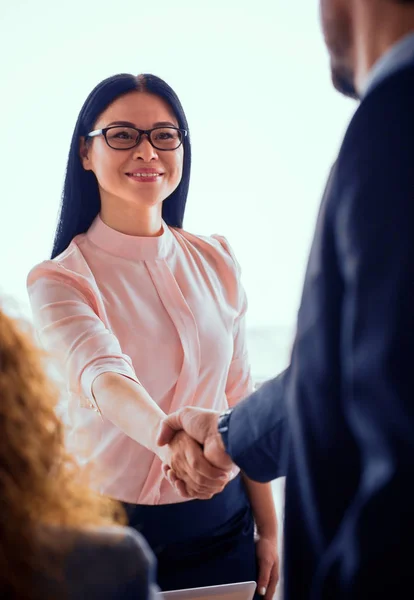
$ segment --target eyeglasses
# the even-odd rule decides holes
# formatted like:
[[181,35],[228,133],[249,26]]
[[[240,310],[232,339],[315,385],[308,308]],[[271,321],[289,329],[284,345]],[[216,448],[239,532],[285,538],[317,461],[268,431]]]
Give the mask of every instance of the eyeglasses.
[[146,135],[150,143],[155,149],[163,151],[170,151],[175,150],[182,144],[183,140],[187,135],[187,130],[178,128],[171,126],[157,127],[147,130],[142,130],[134,127],[126,126],[111,126],[106,128],[92,131],[85,137],[90,138],[103,135],[108,146],[116,150],[124,150],[131,149],[140,144],[143,135]]

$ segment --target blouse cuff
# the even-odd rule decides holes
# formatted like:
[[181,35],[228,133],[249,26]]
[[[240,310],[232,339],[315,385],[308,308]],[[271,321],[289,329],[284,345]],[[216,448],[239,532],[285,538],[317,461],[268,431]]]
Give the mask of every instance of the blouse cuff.
[[80,406],[84,408],[90,408],[100,413],[100,410],[92,391],[93,381],[100,375],[107,372],[116,373],[124,376],[132,380],[141,385],[132,367],[125,358],[119,357],[104,357],[94,361],[86,366],[80,377]]

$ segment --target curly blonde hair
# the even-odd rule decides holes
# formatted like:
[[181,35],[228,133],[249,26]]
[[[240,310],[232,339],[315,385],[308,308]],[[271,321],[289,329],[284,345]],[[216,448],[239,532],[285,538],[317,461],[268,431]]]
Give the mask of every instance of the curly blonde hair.
[[0,306],[0,598],[32,599],[37,597],[32,585],[40,568],[39,557],[42,553],[40,545],[39,527],[48,526],[72,529],[82,529],[92,525],[125,524],[125,514],[120,504],[96,494],[82,482],[80,470],[74,459],[67,452],[64,445],[64,428],[56,413],[59,392],[46,374],[43,363],[44,355],[34,342],[32,334],[3,312]]

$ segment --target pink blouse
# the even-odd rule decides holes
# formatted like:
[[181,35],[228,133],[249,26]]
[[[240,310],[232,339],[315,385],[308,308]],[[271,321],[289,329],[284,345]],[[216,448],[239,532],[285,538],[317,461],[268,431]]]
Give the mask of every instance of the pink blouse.
[[163,504],[184,501],[163,477],[161,461],[155,454],[132,439],[100,413],[91,391],[94,378],[105,372],[117,372],[141,384],[166,414],[190,405],[222,411],[248,395],[253,390],[245,340],[246,297],[240,282],[239,267],[225,238],[219,236],[203,237],[163,225],[163,234],[158,237],[138,237],[125,235],[106,226],[98,215],[86,234],[78,235],[61,255],[34,267],[28,277],[28,290],[36,327],[42,343],[48,352],[59,361],[68,385],[67,419],[68,425],[68,446],[80,463],[88,469],[100,492],[126,502],[142,504]]

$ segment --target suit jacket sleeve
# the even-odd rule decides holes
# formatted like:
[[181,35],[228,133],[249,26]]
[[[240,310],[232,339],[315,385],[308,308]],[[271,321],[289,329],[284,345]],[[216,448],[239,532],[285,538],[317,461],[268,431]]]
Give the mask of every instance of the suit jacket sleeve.
[[256,391],[235,407],[231,415],[227,440],[227,451],[237,465],[250,479],[261,482],[267,482],[286,474],[286,421],[285,390],[287,383],[289,368],[274,379],[265,383]]
[[322,560],[318,578],[319,593],[314,597],[359,600],[363,598],[403,597],[401,586],[412,577],[412,537],[414,533],[414,487],[411,483],[414,464],[414,410],[413,387],[414,331],[414,87],[411,69],[409,75],[392,78],[376,90],[361,104],[347,135],[340,155],[334,190],[333,224],[344,287],[341,328],[343,388],[343,404],[348,422],[360,450],[361,476],[358,490],[336,536]]

